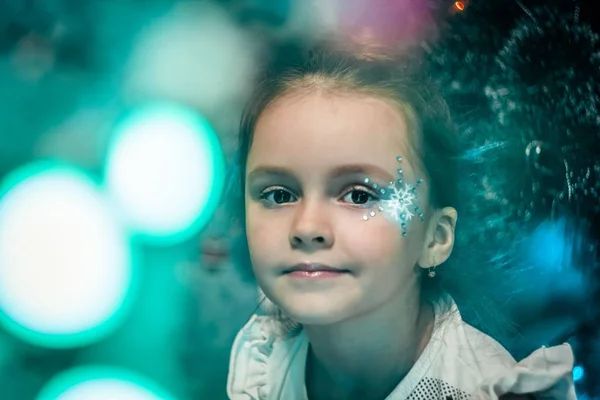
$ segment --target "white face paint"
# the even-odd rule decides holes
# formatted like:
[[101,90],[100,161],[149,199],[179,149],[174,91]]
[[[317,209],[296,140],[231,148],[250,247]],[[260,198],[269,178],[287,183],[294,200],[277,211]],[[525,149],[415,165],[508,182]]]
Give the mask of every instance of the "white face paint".
[[[376,190],[383,196],[377,207],[378,211],[383,214],[385,218],[398,225],[402,230],[402,235],[406,237],[407,231],[407,224],[416,214],[423,223],[425,217],[417,204],[418,197],[417,192],[417,187],[424,181],[418,178],[414,186],[404,181],[403,170],[400,166],[397,170],[398,178],[395,182],[390,182],[387,188],[379,188],[378,183],[371,183],[370,178],[365,178],[364,183],[368,185],[370,184],[374,190]],[[371,218],[376,216],[376,212],[372,210],[367,214],[363,215],[363,220],[367,221]],[[398,163],[402,163],[402,157],[398,155],[397,159]]]

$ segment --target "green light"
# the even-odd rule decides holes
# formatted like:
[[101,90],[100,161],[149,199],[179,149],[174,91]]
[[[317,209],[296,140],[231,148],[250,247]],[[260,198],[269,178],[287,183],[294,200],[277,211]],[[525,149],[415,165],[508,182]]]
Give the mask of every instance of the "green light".
[[113,216],[96,182],[82,171],[63,163],[45,161],[34,163],[13,172],[4,181],[0,190],[0,324],[12,334],[32,344],[52,348],[67,348],[87,345],[103,338],[115,331],[122,323],[131,307],[138,284],[136,256],[129,242],[129,237]]
[[187,239],[202,228],[208,221],[217,207],[224,182],[224,159],[217,136],[207,120],[193,110],[180,105],[169,103],[158,103],[139,108],[127,115],[117,126],[108,152],[105,174],[105,184],[119,211],[121,217],[141,239],[156,244],[173,244]]
[[87,366],[76,368],[60,374],[51,380],[41,391],[36,400],[156,400],[176,400],[169,393],[154,382],[143,376],[127,369],[99,366]]

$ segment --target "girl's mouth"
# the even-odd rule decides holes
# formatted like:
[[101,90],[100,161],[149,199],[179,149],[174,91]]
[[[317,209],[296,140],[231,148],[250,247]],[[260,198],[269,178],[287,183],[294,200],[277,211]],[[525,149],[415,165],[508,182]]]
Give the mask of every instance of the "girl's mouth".
[[342,270],[336,271],[308,271],[299,270],[288,273],[289,276],[297,278],[332,278],[339,277],[344,275],[349,274],[349,271]]
[[284,270],[284,274],[294,277],[303,278],[328,278],[339,277],[350,273],[350,271],[346,269],[337,268],[318,263],[300,263],[288,268]]

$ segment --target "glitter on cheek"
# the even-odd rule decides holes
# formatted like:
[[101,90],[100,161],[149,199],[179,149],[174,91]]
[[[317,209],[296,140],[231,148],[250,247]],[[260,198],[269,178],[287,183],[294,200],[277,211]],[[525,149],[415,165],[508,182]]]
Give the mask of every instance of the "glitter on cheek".
[[[383,214],[385,218],[398,225],[401,230],[403,236],[407,236],[407,223],[412,220],[416,214],[423,223],[424,221],[424,214],[416,203],[418,199],[416,190],[424,181],[419,178],[414,186],[409,184],[404,181],[403,172],[403,168],[397,168],[398,178],[395,183],[391,181],[387,189],[388,196],[384,200],[380,200],[380,203],[377,208],[379,212]],[[366,221],[376,216],[376,211],[371,211],[367,214],[363,215],[363,220]],[[367,185],[372,181],[366,177],[364,181]],[[386,194],[386,190],[383,188],[379,191],[382,195]],[[402,156],[396,158],[397,162],[402,162]],[[377,190],[378,185],[373,182],[372,187]]]

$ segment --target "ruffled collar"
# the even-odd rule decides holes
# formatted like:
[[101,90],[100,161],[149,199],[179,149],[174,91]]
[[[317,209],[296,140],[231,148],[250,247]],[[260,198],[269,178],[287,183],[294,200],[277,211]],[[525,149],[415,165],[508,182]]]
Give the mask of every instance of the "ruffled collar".
[[230,362],[228,382],[228,395],[230,399],[266,400],[268,393],[268,360],[272,353],[275,336],[268,332],[261,320],[269,317],[254,315],[243,328],[234,341]]
[[576,400],[577,398],[573,382],[572,373],[574,358],[572,350],[568,343],[559,346],[543,347],[537,350],[517,364],[511,369],[489,379],[481,384],[479,392],[473,398],[479,400],[498,400],[500,396],[508,393],[519,394],[536,394],[540,399],[553,400]]
[[295,330],[284,335],[274,323],[271,316],[254,315],[237,336],[233,346],[228,381],[228,395],[231,400],[256,400],[279,399],[277,392],[284,390],[284,386],[273,387],[273,382],[293,384],[300,383],[299,379],[289,380],[285,378],[290,367],[299,364],[287,362],[302,352],[306,356],[308,341],[303,330]]

